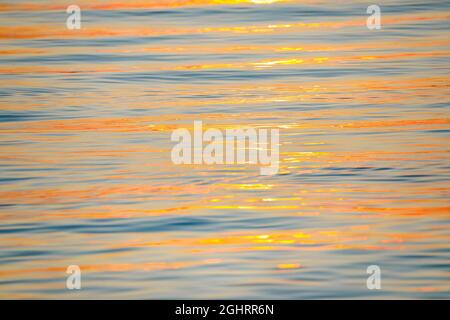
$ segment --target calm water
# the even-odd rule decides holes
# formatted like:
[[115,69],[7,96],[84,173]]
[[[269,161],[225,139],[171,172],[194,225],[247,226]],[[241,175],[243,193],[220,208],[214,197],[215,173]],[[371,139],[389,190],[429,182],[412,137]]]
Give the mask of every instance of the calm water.
[[[0,247],[0,298],[262,298],[266,299],[333,298],[450,298],[449,110],[450,6],[449,1],[376,1],[382,11],[382,30],[367,30],[366,23],[368,1],[253,1],[235,0],[77,1],[13,1],[0,3]],[[205,126],[216,128],[247,126],[280,129],[280,173],[275,176],[260,176],[258,167],[248,165],[176,166],[170,161],[171,131],[181,127],[191,128],[194,120],[202,120]],[[66,30],[66,6],[75,2],[82,8],[82,30]],[[78,264],[82,271],[82,291],[66,290],[66,267]],[[366,268],[374,263],[382,269],[382,290],[366,289]]]

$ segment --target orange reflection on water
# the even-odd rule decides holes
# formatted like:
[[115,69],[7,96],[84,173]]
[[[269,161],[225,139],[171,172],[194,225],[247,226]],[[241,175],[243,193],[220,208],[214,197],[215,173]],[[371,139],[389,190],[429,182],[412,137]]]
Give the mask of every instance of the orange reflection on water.
[[[366,27],[366,13],[353,8],[352,1],[344,1],[339,9],[349,8],[348,15],[327,15],[334,4],[326,1],[217,0],[81,1],[77,4],[89,12],[81,30],[66,30],[64,22],[42,17],[65,16],[66,2],[19,2],[0,5],[3,14],[0,38],[4,40],[0,72],[5,79],[0,94],[0,133],[2,180],[0,187],[0,256],[1,298],[65,297],[65,270],[69,264],[78,264],[87,275],[86,289],[79,294],[91,297],[96,295],[155,298],[203,294],[217,298],[214,286],[220,287],[226,298],[236,296],[266,298],[260,293],[289,291],[284,297],[290,298],[311,286],[325,294],[347,288],[352,295],[365,298],[365,264],[383,263],[383,272],[395,272],[386,277],[388,292],[401,298],[448,292],[447,272],[450,214],[448,176],[448,149],[450,76],[445,71],[445,59],[450,55],[449,38],[445,26],[450,17],[448,11],[405,4],[405,14],[383,14],[383,28],[371,38]],[[172,131],[179,128],[192,128],[194,120],[203,120],[204,130],[253,127],[280,129],[280,169],[277,177],[258,176],[258,165],[174,165],[170,158]],[[305,19],[291,15],[291,8],[305,5]],[[273,16],[270,8],[290,15]]]
[[[365,26],[366,18],[359,18],[344,21],[310,22],[312,23],[299,22],[288,24],[276,24],[253,26],[210,27],[205,28],[181,27],[157,27],[139,26],[131,27],[126,24],[120,24],[108,27],[92,26],[88,28],[83,28],[74,33],[72,30],[64,29],[58,26],[49,25],[43,26],[24,25],[20,26],[3,26],[0,30],[0,39],[27,39],[70,38],[114,37],[125,37],[179,35],[211,33],[235,33],[239,34],[254,33],[270,34],[276,32],[296,32],[319,29],[332,29],[348,27],[358,27]],[[439,20],[448,20],[450,17],[447,13],[436,13],[425,15],[407,15],[391,16],[383,18],[383,24],[390,25],[409,23],[416,21],[419,22]]]

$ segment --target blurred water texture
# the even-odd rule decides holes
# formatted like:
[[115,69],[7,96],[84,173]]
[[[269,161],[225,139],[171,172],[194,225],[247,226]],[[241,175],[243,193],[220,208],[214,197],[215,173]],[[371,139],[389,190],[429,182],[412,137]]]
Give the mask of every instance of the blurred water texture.
[[[450,298],[449,109],[449,1],[376,1],[382,12],[382,30],[367,30],[367,1],[245,1],[241,0],[101,1],[77,0],[82,12],[82,30],[66,29],[66,8],[72,1],[17,1],[0,4],[0,221],[0,298],[136,298],[140,299],[217,298],[293,299],[314,298]],[[280,128],[280,174],[261,177],[258,165],[174,166],[170,159],[170,133],[177,128],[191,128],[194,120],[202,120],[205,127],[224,129],[230,127]],[[82,271],[82,290],[66,290],[66,269],[70,265],[79,265]],[[374,263],[382,269],[382,290],[366,289],[366,268]]]

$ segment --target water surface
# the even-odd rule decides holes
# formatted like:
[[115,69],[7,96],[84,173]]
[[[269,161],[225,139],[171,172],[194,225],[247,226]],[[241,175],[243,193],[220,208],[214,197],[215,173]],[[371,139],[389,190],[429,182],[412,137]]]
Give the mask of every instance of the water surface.
[[[66,29],[66,8],[72,1],[18,1],[0,3],[0,298],[136,298],[140,299],[209,298],[301,299],[306,298],[450,298],[449,111],[450,7],[448,1],[377,1],[382,11],[382,30],[367,30],[367,1],[246,1],[242,0],[98,1],[77,0],[82,12],[82,30]],[[250,165],[182,166],[172,165],[170,135],[175,128],[191,128],[195,120],[202,120],[205,127],[224,129],[231,127],[279,128],[280,132],[280,170],[277,176],[259,176],[259,167]],[[82,290],[75,291],[65,289],[68,265],[79,265],[82,271]],[[382,290],[366,289],[366,267],[377,264],[382,270]]]

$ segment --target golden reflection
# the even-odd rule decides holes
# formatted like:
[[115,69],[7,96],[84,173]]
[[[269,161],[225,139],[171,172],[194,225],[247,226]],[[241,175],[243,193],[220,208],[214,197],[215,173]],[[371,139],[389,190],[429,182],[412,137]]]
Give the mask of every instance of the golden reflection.
[[[350,27],[358,27],[365,26],[366,18],[352,19],[354,20],[340,21],[314,22],[299,22],[288,24],[274,24],[254,26],[209,27],[200,28],[184,27],[156,28],[151,28],[143,26],[130,27],[125,25],[120,25],[108,28],[91,26],[90,28],[83,28],[74,33],[70,30],[60,28],[49,24],[45,26],[41,25],[37,26],[32,25],[14,26],[3,26],[0,30],[0,39],[25,39],[72,38],[113,37],[124,36],[129,37],[148,36],[178,35],[212,33],[228,33],[245,34],[250,33],[271,34],[275,32],[296,32],[319,29],[332,29]],[[409,23],[416,21],[425,21],[446,20],[450,18],[449,13],[437,13],[425,15],[404,15],[384,17],[383,22],[384,25],[391,25]],[[8,10],[4,6],[3,11]]]
[[277,268],[280,269],[296,269],[300,268],[300,264],[297,264],[293,263],[291,264],[281,264],[277,265]]
[[[366,15],[301,19],[270,16],[263,10],[288,5],[322,4],[322,1],[230,0],[170,0],[94,1],[80,0],[78,5],[103,19],[88,19],[81,30],[67,30],[64,24],[44,17],[65,12],[65,3],[20,1],[0,4],[3,15],[0,38],[5,40],[0,52],[2,77],[0,131],[2,181],[0,188],[1,297],[31,298],[60,295],[67,265],[76,263],[93,278],[112,272],[113,292],[123,285],[152,297],[192,286],[190,279],[201,274],[199,285],[213,277],[225,288],[245,288],[229,280],[244,283],[272,282],[276,285],[322,285],[321,281],[293,279],[289,276],[316,271],[320,278],[337,265],[353,268],[371,259],[387,259],[400,268],[414,257],[425,257],[403,277],[414,277],[413,283],[405,285],[402,278],[389,286],[399,293],[432,294],[448,292],[448,283],[432,280],[449,276],[444,269],[450,241],[448,222],[450,216],[448,174],[450,116],[448,110],[450,78],[442,62],[450,56],[450,40],[443,27],[450,17],[448,10],[383,15],[383,42],[366,36]],[[205,128],[280,128],[280,167],[278,176],[261,177],[252,165],[175,166],[170,159],[170,136],[174,129],[191,127],[194,120],[202,120]],[[156,10],[152,20],[111,19],[130,10]],[[257,14],[249,21],[234,13],[235,5],[248,7]],[[162,286],[142,287],[141,272],[148,272],[145,279],[156,274]],[[227,14],[226,19],[189,19],[199,9],[206,14]],[[133,273],[138,286],[127,277]],[[347,269],[338,275],[346,279]]]

